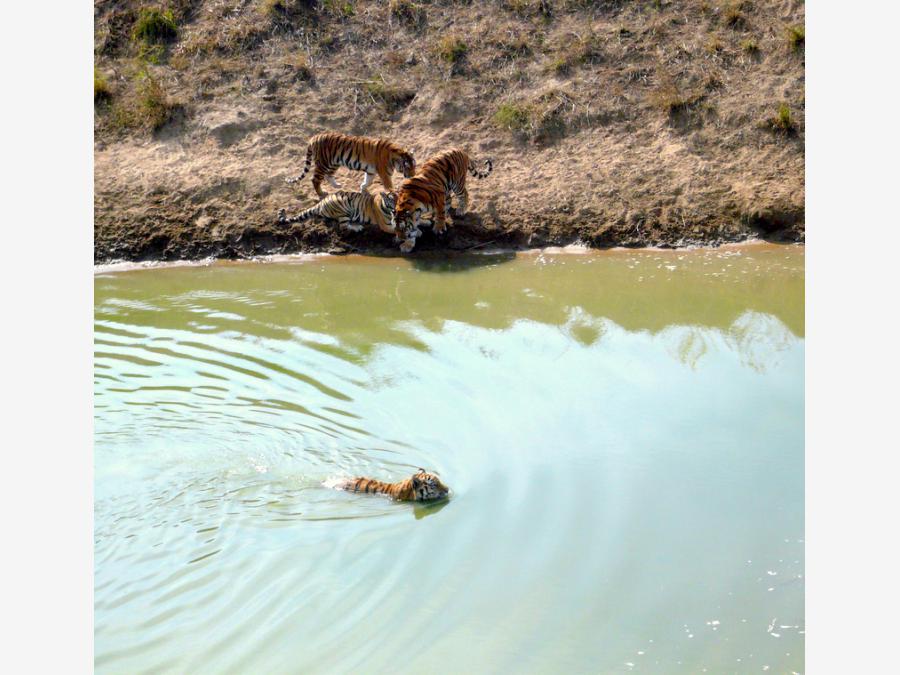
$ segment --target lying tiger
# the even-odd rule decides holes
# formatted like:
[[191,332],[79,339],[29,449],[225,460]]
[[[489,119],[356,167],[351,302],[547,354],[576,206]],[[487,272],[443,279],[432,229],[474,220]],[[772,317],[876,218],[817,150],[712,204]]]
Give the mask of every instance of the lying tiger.
[[336,483],[335,488],[349,491],[388,495],[397,501],[427,501],[445,498],[449,493],[449,488],[443,484],[437,475],[420,468],[418,472],[408,479],[393,483],[388,483],[364,477],[359,477]]
[[377,225],[381,230],[389,233],[394,231],[390,224],[394,213],[397,192],[383,192],[373,196],[367,191],[357,192],[339,191],[324,198],[314,206],[288,218],[284,209],[279,210],[278,221],[281,225],[305,221],[315,216],[337,220],[342,227],[354,232],[362,230],[364,225]]
[[396,240],[401,242],[400,250],[407,254],[415,245],[415,238],[421,235],[418,225],[431,224],[436,235],[443,233],[452,222],[450,218],[450,198],[455,193],[457,200],[457,214],[466,212],[468,201],[468,193],[466,189],[467,172],[480,179],[488,176],[492,170],[492,163],[490,159],[485,160],[486,171],[479,171],[474,162],[464,150],[454,148],[436,155],[423,164],[417,174],[403,183],[399,190],[394,217],[391,224],[395,231]]
[[285,179],[288,184],[295,183],[303,179],[315,162],[312,180],[313,187],[320,199],[326,196],[320,185],[325,178],[336,190],[341,187],[334,178],[334,173],[340,165],[366,174],[359,189],[364,192],[377,174],[386,190],[392,190],[391,174],[396,169],[408,178],[415,174],[415,161],[412,154],[389,140],[345,135],[333,132],[326,132],[314,136],[309,140],[304,169],[298,176]]

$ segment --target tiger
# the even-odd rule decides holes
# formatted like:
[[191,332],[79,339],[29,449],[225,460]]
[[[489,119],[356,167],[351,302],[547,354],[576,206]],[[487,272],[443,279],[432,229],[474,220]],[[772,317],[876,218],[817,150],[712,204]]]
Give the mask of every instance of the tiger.
[[450,206],[451,192],[457,197],[457,214],[465,213],[468,203],[468,193],[465,186],[467,172],[480,179],[487,177],[492,172],[493,164],[489,158],[485,160],[486,171],[479,171],[474,162],[465,151],[454,147],[428,159],[413,177],[403,182],[399,190],[394,216],[390,224],[395,231],[396,241],[402,242],[400,248],[403,253],[409,253],[415,245],[415,238],[421,235],[419,224],[431,224],[435,233],[440,234],[446,231],[450,218]]
[[391,175],[394,170],[399,170],[407,179],[415,174],[415,161],[412,154],[389,140],[347,135],[334,132],[324,132],[310,138],[307,148],[304,170],[297,176],[284,179],[290,185],[304,178],[315,160],[312,183],[319,198],[325,197],[325,193],[320,186],[324,178],[337,190],[341,187],[334,178],[334,173],[340,165],[366,174],[359,189],[364,192],[372,182],[375,174],[378,175],[385,189],[389,191],[393,189]]
[[337,220],[341,227],[356,232],[361,231],[366,224],[376,225],[383,231],[391,233],[394,231],[390,224],[394,212],[397,192],[384,192],[373,195],[366,191],[354,192],[341,190],[326,197],[312,207],[290,217],[286,216],[285,208],[279,211],[278,222],[283,225],[305,221],[314,216]]
[[365,477],[359,477],[339,482],[333,486],[346,491],[388,495],[397,501],[428,501],[442,499],[449,495],[450,490],[440,479],[436,474],[427,472],[421,467],[416,474],[402,481],[392,483],[388,483]]

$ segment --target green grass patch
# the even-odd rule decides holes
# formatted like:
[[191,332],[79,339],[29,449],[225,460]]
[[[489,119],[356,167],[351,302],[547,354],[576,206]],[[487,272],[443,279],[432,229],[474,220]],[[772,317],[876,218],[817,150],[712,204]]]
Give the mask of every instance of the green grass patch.
[[139,11],[138,16],[132,28],[132,40],[152,44],[167,42],[177,37],[178,29],[176,21],[171,10],[164,10],[154,7],[142,7]]
[[390,0],[388,7],[389,15],[403,25],[415,27],[420,27],[426,23],[426,12],[424,7],[409,0]]
[[415,96],[414,92],[406,89],[388,84],[381,80],[371,80],[363,84],[363,91],[367,94],[374,100],[379,103],[389,112],[394,112],[407,106]]
[[805,27],[802,25],[796,25],[788,28],[788,43],[792,51],[799,51],[805,47]]
[[787,103],[780,103],[777,114],[765,121],[764,125],[773,131],[788,134],[793,133],[796,129],[796,124],[791,110]]
[[740,46],[742,50],[748,54],[753,55],[758,55],[760,51],[759,47],[755,40],[751,39],[746,39],[741,42]]
[[94,72],[94,103],[96,104],[109,101],[112,97],[112,91],[107,81],[101,72],[100,74],[95,67]]
[[505,103],[500,105],[493,116],[493,120],[496,125],[502,128],[519,133],[525,133],[531,126],[531,111],[529,107],[523,105],[511,103]]
[[355,9],[353,3],[343,0],[324,0],[322,4],[323,10],[329,14],[336,17],[347,18],[351,17],[355,15]]
[[446,62],[451,64],[455,64],[461,61],[466,55],[468,50],[468,46],[463,40],[456,36],[448,35],[440,40],[437,47],[437,53],[440,58]]

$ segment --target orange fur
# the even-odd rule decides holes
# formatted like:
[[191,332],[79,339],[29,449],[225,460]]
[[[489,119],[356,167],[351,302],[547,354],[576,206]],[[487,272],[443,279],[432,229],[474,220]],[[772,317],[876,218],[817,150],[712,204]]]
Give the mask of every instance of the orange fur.
[[365,190],[373,176],[377,174],[386,190],[392,190],[391,174],[396,169],[401,171],[406,178],[415,174],[415,160],[409,152],[389,140],[346,135],[334,132],[325,132],[312,137],[308,144],[304,170],[296,177],[287,179],[288,183],[299,182],[313,166],[312,184],[317,194],[322,199],[325,195],[320,183],[326,178],[333,182],[333,176],[339,166],[343,166],[353,170],[363,171],[367,174],[360,190]]
[[449,489],[440,480],[438,476],[420,469],[418,473],[405,480],[393,483],[389,483],[365,477],[359,477],[340,483],[337,487],[349,491],[388,495],[399,501],[425,501],[443,498],[449,493]]
[[468,205],[468,193],[466,187],[467,172],[478,178],[485,178],[492,170],[491,160],[486,160],[486,171],[480,172],[473,161],[464,150],[454,148],[438,154],[425,162],[415,176],[407,180],[401,185],[398,195],[393,225],[398,239],[404,242],[400,250],[410,251],[419,233],[418,224],[431,222],[435,233],[440,234],[447,230],[449,218],[450,200],[453,194],[457,196],[457,213],[464,213]]

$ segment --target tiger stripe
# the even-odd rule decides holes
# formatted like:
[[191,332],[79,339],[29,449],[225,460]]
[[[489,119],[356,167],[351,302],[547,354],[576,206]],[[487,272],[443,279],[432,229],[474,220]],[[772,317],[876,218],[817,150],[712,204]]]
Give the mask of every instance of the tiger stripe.
[[453,148],[434,156],[424,163],[416,175],[402,183],[399,191],[392,225],[396,231],[397,240],[402,241],[401,250],[408,253],[414,246],[416,237],[420,235],[419,225],[431,223],[435,233],[440,234],[446,231],[450,217],[450,200],[454,194],[457,199],[457,210],[459,214],[465,213],[468,207],[467,174],[480,179],[487,177],[493,171],[493,162],[489,159],[485,160],[485,170],[479,171],[475,163],[464,150]]
[[387,191],[393,190],[391,175],[394,170],[398,170],[407,178],[415,174],[415,161],[412,154],[388,139],[351,136],[334,132],[325,132],[312,137],[308,143],[304,168],[299,175],[285,179],[288,184],[296,183],[303,179],[312,167],[313,172],[312,183],[318,197],[323,198],[325,194],[321,187],[322,181],[326,179],[336,188],[340,187],[333,177],[337,169],[341,166],[357,171],[364,171],[366,175],[360,188],[364,192],[377,174]]
[[353,231],[360,231],[364,225],[376,225],[384,232],[394,232],[391,225],[396,199],[396,192],[384,192],[373,195],[366,191],[359,192],[339,191],[327,196],[314,206],[288,218],[283,208],[279,213],[278,220],[281,225],[303,222],[315,216],[336,220],[340,226]]

